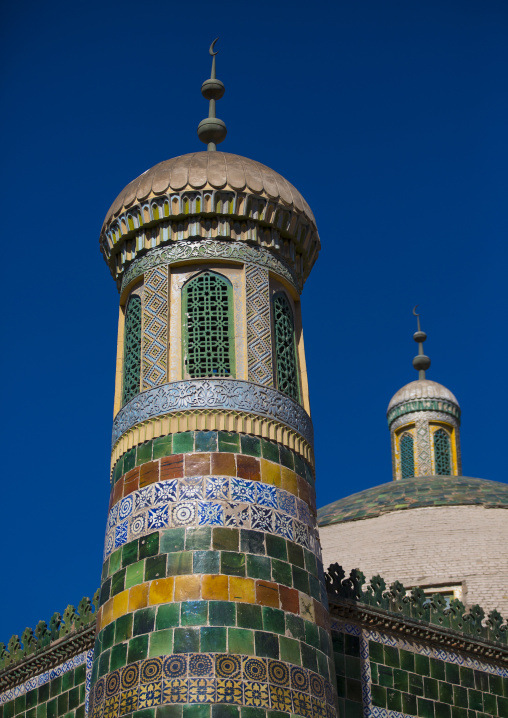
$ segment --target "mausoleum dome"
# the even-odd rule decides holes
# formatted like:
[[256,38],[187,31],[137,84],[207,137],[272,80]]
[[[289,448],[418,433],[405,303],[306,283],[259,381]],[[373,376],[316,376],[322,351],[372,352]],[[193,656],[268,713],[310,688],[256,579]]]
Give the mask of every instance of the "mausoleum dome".
[[125,268],[141,253],[156,246],[174,241],[214,238],[248,241],[271,249],[287,262],[303,285],[318,255],[320,242],[314,217],[311,209],[298,190],[278,173],[259,162],[237,155],[216,151],[201,151],[187,154],[161,162],[145,172],[129,184],[118,196],[107,213],[101,232],[101,249],[115,279],[119,280]]
[[452,392],[443,385],[431,380],[425,379],[420,379],[411,382],[399,389],[392,398],[388,406],[387,414],[395,407],[405,403],[417,400],[426,399],[441,401],[446,401],[456,405],[459,409],[458,401]]

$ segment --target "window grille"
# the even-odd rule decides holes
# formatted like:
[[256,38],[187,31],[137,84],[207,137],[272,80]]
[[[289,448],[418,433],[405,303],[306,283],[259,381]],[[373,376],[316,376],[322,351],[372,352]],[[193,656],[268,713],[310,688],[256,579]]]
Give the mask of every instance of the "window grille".
[[275,347],[277,379],[277,386],[280,391],[297,401],[300,401],[296,357],[294,323],[292,311],[289,302],[284,294],[280,293],[275,295],[273,301],[274,323]]
[[123,392],[122,395],[122,405],[126,404],[128,401],[139,393],[140,389],[141,337],[141,298],[137,295],[132,295],[128,302],[125,319],[124,346]]
[[450,439],[448,434],[442,429],[435,431],[433,438],[434,448],[435,472],[438,475],[451,475]]
[[414,467],[414,441],[412,436],[408,433],[404,433],[400,440],[400,452],[401,472],[402,478],[410,478],[415,476]]
[[204,272],[195,277],[184,286],[182,300],[184,347],[184,370],[188,377],[192,378],[222,376],[234,376],[235,371],[234,350],[234,323],[232,315],[232,287],[230,282],[223,277],[212,272]]

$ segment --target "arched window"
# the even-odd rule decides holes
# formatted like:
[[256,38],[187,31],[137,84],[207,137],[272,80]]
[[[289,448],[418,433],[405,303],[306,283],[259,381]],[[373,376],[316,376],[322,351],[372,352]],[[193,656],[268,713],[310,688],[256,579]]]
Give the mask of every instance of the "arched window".
[[434,432],[433,440],[434,448],[435,473],[438,475],[451,475],[451,466],[450,443],[449,435],[442,429],[439,429]]
[[189,378],[235,376],[234,328],[232,286],[226,278],[213,272],[207,271],[196,276],[185,285],[182,293],[184,372]]
[[404,433],[400,440],[400,455],[401,475],[403,479],[414,477],[415,473],[414,468],[415,468],[414,461],[414,443],[413,436],[408,433]]
[[291,307],[284,293],[279,293],[274,296],[273,303],[275,350],[276,366],[277,388],[283,393],[298,401],[300,400],[295,341],[294,321]]
[[124,345],[123,384],[122,399],[122,406],[139,393],[140,389],[140,371],[141,349],[141,298],[137,295],[132,295],[129,299],[126,310],[125,319]]

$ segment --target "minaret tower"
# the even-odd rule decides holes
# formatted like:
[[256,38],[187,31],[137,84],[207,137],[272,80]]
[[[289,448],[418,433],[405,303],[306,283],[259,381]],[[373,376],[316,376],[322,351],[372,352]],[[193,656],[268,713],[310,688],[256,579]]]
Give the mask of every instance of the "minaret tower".
[[417,318],[417,330],[412,337],[418,345],[418,353],[413,360],[413,367],[419,372],[419,378],[401,388],[390,401],[387,412],[387,416],[391,437],[393,473],[394,480],[431,475],[458,476],[462,474],[459,431],[460,423],[460,407],[454,395],[444,386],[426,378],[426,372],[430,367],[431,359],[423,353],[423,344],[428,336],[421,330],[420,319],[415,307],[413,312]]
[[319,252],[320,242],[313,214],[300,193],[280,175],[254,160],[217,151],[226,134],[226,125],[216,117],[216,102],[224,94],[224,85],[216,79],[214,41],[212,77],[203,83],[202,93],[209,102],[209,117],[201,122],[197,133],[208,149],[164,161],[142,174],[121,192],[106,216],[100,238],[101,250],[120,291],[118,347],[111,464],[111,496],[107,524],[91,694],[92,718],[113,718],[139,711],[139,718],[281,718],[288,715],[336,717],[334,678],[323,570],[316,520],[313,444],[299,296]]

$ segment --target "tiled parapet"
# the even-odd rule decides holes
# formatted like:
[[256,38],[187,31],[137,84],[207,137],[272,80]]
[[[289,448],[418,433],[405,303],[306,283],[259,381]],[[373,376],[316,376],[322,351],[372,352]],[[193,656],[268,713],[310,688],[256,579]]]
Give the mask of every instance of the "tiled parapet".
[[[188,431],[156,438],[135,446],[119,458],[112,470],[112,491],[107,523],[100,605],[98,612],[93,678],[100,691],[124,671],[140,671],[143,663],[154,659],[163,666],[174,661],[186,664],[183,675],[162,677],[148,699],[141,681],[122,704],[121,690],[96,702],[97,717],[111,718],[136,710],[174,710],[170,715],[264,718],[271,716],[336,716],[333,666],[326,591],[317,530],[314,479],[311,467],[299,454],[281,444],[250,435],[219,431]],[[237,676],[222,676],[217,666],[228,657],[241,668]],[[268,675],[264,678],[245,675],[243,666],[252,664]],[[204,674],[194,674],[193,664],[207,666]],[[291,684],[291,675],[300,676],[301,687]]]

